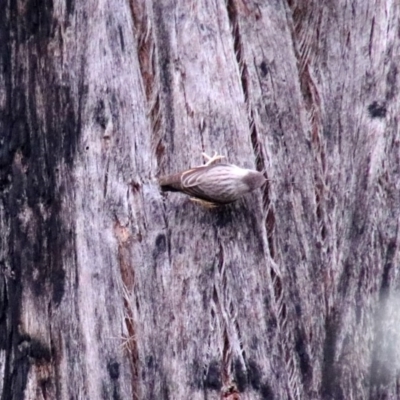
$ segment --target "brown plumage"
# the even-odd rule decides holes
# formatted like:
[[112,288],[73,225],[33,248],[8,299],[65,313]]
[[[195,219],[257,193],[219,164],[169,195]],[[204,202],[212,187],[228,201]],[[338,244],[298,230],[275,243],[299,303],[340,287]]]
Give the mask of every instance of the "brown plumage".
[[225,163],[214,164],[215,160],[222,158],[221,156],[215,156],[211,158],[207,156],[209,162],[205,165],[197,167],[172,175],[163,177],[159,179],[159,183],[163,191],[178,191],[187,194],[195,199],[199,199],[215,205],[226,204],[232,203],[245,194],[250,192],[262,186],[267,181],[262,173],[254,170],[244,169],[234,165]]

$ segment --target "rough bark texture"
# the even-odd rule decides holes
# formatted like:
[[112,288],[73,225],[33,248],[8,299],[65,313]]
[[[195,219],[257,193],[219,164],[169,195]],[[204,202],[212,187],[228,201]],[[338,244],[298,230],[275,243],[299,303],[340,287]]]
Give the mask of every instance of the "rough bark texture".
[[[1,399],[400,399],[400,232],[400,138],[399,125],[400,5],[398,1],[239,1],[135,0],[39,1],[0,1],[0,343]],[[206,210],[176,192],[162,196],[154,178],[201,164],[201,153],[217,150],[238,166],[265,170],[270,182],[266,187],[223,209]]]

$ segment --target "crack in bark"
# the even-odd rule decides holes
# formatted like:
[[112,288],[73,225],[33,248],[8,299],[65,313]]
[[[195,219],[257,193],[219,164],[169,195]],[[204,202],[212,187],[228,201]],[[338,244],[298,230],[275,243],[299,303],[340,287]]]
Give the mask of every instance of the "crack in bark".
[[160,132],[162,119],[161,112],[160,85],[157,68],[158,63],[156,59],[156,47],[154,29],[152,25],[152,20],[146,5],[143,5],[136,1],[132,0],[129,3],[135,28],[136,28],[138,60],[139,60],[139,68],[141,75],[147,102],[148,112],[152,130],[152,134],[155,139],[152,143],[156,143],[155,148],[155,155],[159,166],[165,152],[165,146]]
[[[325,187],[326,153],[324,143],[321,137],[322,129],[322,107],[321,100],[317,86],[310,71],[310,66],[315,56],[315,52],[312,46],[319,42],[320,32],[319,27],[321,24],[322,12],[316,13],[314,8],[311,10],[305,6],[301,7],[289,2],[289,6],[292,12],[293,27],[292,32],[292,38],[295,55],[298,61],[298,71],[301,91],[311,127],[311,144],[313,148],[314,159],[319,171],[314,174],[315,184],[315,196],[316,208],[315,213],[320,226],[320,234],[321,244],[325,242],[328,228],[326,222],[325,204],[324,199],[326,198]],[[307,25],[303,30],[304,21],[307,21]],[[310,30],[314,35],[309,35]],[[309,25],[313,25],[312,30]]]
[[[234,50],[241,77],[241,85],[244,95],[245,101],[248,111],[248,118],[250,133],[250,137],[254,155],[255,153],[257,171],[263,171],[267,179],[268,179],[261,141],[259,139],[259,135],[255,121],[253,108],[249,99],[249,95],[251,88],[249,74],[247,65],[244,59],[244,50],[240,32],[239,21],[238,7],[235,0],[228,0],[227,7],[228,16],[232,30],[232,33],[234,45]],[[263,208],[267,215],[265,222],[265,225],[267,233],[267,241],[269,248],[271,258],[274,258],[275,253],[274,238],[274,228],[275,222],[274,211],[267,208],[270,203],[269,186],[268,180],[262,192]]]
[[123,347],[126,348],[130,355],[130,362],[133,379],[132,380],[132,392],[135,399],[140,399],[140,394],[138,389],[139,377],[139,354],[136,334],[136,330],[132,300],[132,296],[134,296],[135,274],[134,270],[130,262],[129,244],[131,239],[131,232],[124,226],[120,222],[117,217],[115,217],[114,234],[118,243],[118,262],[120,269],[120,273],[123,285],[123,290],[124,294],[123,301],[125,313],[125,323],[128,334],[124,339]]
[[[239,17],[236,0],[228,0],[227,4],[227,8],[229,19],[232,29],[232,33],[236,58],[239,68],[241,79],[241,85],[243,90],[246,106],[247,104],[251,140],[253,151],[256,157],[256,165],[258,170],[262,170],[266,175],[262,146],[259,137],[255,121],[253,109],[249,99],[250,85],[248,69],[243,55],[244,54],[239,25]],[[278,307],[277,320],[280,331],[284,331],[287,323],[287,308],[283,294],[283,284],[281,279],[276,273],[273,268],[270,268],[270,273],[273,284],[275,301]],[[288,371],[288,384],[289,398],[297,398],[300,392],[295,380],[291,379],[295,374],[296,367],[293,358],[291,349],[287,344],[294,342],[290,334],[290,338],[280,345],[281,350],[281,354],[285,355],[284,358]],[[268,209],[265,223],[267,234],[267,240],[271,258],[275,255],[274,237],[275,217],[273,209]],[[269,202],[269,185],[267,183],[263,192],[263,207],[265,211]]]
[[238,11],[236,1],[234,0],[227,0],[227,11],[230,24],[232,30],[232,34],[236,59],[239,69],[241,81],[241,85],[243,92],[249,115],[249,125],[251,141],[256,159],[256,165],[258,170],[265,171],[265,164],[262,153],[262,145],[258,138],[258,133],[256,125],[254,122],[254,113],[251,105],[249,99],[250,86],[249,79],[249,74],[246,62],[245,63],[243,52],[243,45],[240,32]]
[[214,285],[213,294],[213,300],[216,306],[217,315],[215,315],[223,327],[222,340],[223,345],[222,352],[221,380],[222,382],[221,395],[226,389],[232,385],[233,381],[232,369],[233,363],[231,335],[227,318],[232,319],[233,310],[233,306],[228,297],[227,291],[228,287],[226,274],[224,253],[224,249],[220,241],[219,246],[218,260],[217,267],[217,274]]

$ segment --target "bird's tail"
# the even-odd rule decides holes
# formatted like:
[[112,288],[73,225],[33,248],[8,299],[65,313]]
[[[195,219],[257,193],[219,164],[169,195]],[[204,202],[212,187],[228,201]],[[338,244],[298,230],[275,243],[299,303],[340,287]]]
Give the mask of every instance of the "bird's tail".
[[182,188],[181,183],[181,174],[179,173],[177,174],[169,175],[161,177],[158,180],[160,186],[163,191],[181,191]]

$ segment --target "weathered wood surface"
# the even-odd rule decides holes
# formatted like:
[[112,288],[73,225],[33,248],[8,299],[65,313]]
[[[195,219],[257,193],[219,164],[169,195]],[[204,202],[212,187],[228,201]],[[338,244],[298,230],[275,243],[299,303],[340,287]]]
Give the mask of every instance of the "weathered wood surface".
[[[0,221],[1,237],[0,386],[2,399],[392,399],[400,398],[400,296],[399,292],[400,148],[399,116],[400,4],[394,1],[287,1],[260,2],[235,0],[207,2],[187,1],[17,1],[1,2],[0,29]],[[234,205],[221,210],[204,210],[177,193],[161,196],[155,178],[161,174],[172,173],[202,163],[201,151],[225,153],[233,164],[265,170],[271,183]]]

